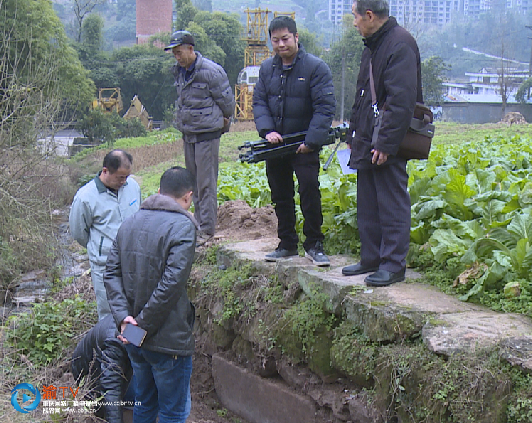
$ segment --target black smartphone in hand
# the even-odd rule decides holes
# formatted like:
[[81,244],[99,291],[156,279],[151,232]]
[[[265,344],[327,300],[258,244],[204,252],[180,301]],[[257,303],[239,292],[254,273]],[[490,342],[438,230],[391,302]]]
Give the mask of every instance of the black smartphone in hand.
[[128,323],[125,328],[121,335],[126,338],[128,342],[138,347],[142,345],[147,332],[143,329],[138,326]]

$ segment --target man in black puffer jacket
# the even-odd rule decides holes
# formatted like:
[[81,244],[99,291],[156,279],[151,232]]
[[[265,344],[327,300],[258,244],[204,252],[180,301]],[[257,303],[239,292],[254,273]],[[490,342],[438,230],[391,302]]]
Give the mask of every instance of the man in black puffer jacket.
[[[360,262],[343,268],[343,274],[347,276],[375,272],[365,278],[366,284],[372,286],[385,286],[405,280],[405,269],[410,237],[410,199],[407,188],[408,178],[405,159],[397,156],[399,146],[405,136],[412,119],[416,102],[422,102],[420,54],[415,39],[390,16],[387,0],[360,0],[353,4],[354,23],[363,37],[366,47],[363,51],[357,85],[357,90],[350,123],[351,168],[357,168],[357,216],[361,245]],[[374,115],[370,79],[370,62],[372,67],[376,99],[379,112],[382,117],[382,124],[373,143]]]
[[[91,401],[103,397],[104,406],[97,411],[96,415],[103,418],[110,423],[123,423],[123,410],[121,404],[127,400],[125,396],[132,376],[132,367],[125,347],[117,337],[118,333],[117,328],[112,316],[108,314],[105,318],[99,321],[84,337],[78,344],[74,352],[71,367],[74,378],[78,384],[85,378],[84,388],[89,389]],[[133,407],[132,401],[128,406]],[[134,401],[134,396],[130,399]]]
[[259,135],[273,144],[283,142],[283,136],[303,131],[307,131],[304,141],[295,154],[266,161],[266,170],[272,198],[278,220],[278,235],[280,242],[277,249],[265,257],[267,261],[275,261],[288,257],[297,255],[298,238],[295,228],[296,222],[293,175],[295,171],[299,184],[300,204],[304,219],[303,232],[306,238],[303,244],[307,257],[317,266],[329,266],[329,261],[323,250],[321,199],[318,178],[320,165],[319,160],[319,152],[327,137],[335,111],[335,101],[331,70],[322,60],[306,52],[298,42],[298,35],[295,21],[287,16],[280,16],[271,21],[269,32],[275,57],[268,59],[261,64],[259,79],[254,88],[253,103],[254,118]]
[[189,212],[195,182],[191,173],[186,169],[176,166],[166,171],[161,178],[159,193],[145,199],[137,213],[124,221],[120,228],[107,260],[104,281],[112,315],[122,334],[127,324],[136,325],[147,332],[141,347],[135,346],[122,336],[134,370],[136,399],[134,414],[135,423],[155,422],[158,416],[160,422],[185,423],[191,409],[190,390],[190,381],[194,348],[194,336],[192,332],[196,314],[187,294],[187,284],[195,254],[197,222]]

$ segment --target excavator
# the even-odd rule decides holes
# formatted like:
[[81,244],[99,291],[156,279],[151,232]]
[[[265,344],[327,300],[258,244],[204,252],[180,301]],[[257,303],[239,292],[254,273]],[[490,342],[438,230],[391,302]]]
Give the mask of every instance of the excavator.
[[[100,109],[105,112],[111,113],[112,112],[120,113],[123,109],[123,105],[120,88],[100,88],[98,92],[98,98],[94,99],[92,103],[92,109]],[[153,130],[153,120],[142,104],[137,95],[135,95],[132,100],[129,108],[123,116],[124,119],[129,119],[138,118],[147,130]]]
[[120,88],[100,88],[98,91],[98,98],[94,99],[92,103],[92,109],[100,109],[105,112],[115,112],[120,113],[123,109],[123,105],[121,96],[121,92]]

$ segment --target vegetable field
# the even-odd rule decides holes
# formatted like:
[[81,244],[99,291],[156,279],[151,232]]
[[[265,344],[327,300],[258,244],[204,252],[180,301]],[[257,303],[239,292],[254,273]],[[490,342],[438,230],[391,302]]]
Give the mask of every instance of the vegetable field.
[[[409,184],[412,206],[411,250],[409,256],[409,265],[425,271],[426,281],[439,285],[444,291],[458,293],[461,299],[489,304],[492,308],[531,314],[532,307],[530,276],[532,268],[532,149],[529,136],[517,135],[511,137],[486,137],[480,140],[453,144],[447,143],[434,146],[428,161],[412,161],[408,163]],[[324,220],[325,246],[329,254],[343,253],[357,255],[359,246],[356,218],[356,175],[343,175],[336,161],[326,172],[321,172],[320,179]],[[241,198],[253,207],[261,207],[271,202],[263,163],[250,165],[235,163],[225,163],[220,167],[219,188],[219,202]],[[302,238],[302,215],[298,208],[298,230]],[[322,164],[327,159],[330,150],[326,149],[322,152]]]

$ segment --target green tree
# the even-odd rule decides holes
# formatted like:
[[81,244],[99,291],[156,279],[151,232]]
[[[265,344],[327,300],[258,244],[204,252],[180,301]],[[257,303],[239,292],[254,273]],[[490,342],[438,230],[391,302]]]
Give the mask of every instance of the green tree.
[[194,36],[195,42],[195,50],[199,51],[202,55],[211,60],[219,64],[223,67],[227,56],[223,49],[219,46],[216,43],[206,32],[199,24],[194,21],[189,24],[189,25],[186,29]]
[[516,93],[515,97],[516,101],[520,102],[521,103],[526,103],[529,98],[530,100],[530,90],[532,87],[532,78],[529,78],[523,82]]
[[78,129],[88,138],[90,142],[94,144],[98,141],[106,142],[110,147],[116,139],[116,130],[113,124],[114,115],[119,116],[114,113],[105,113],[99,109],[88,111],[88,113],[78,123]]
[[213,41],[216,45],[222,49],[225,55],[225,59],[223,63],[216,60],[213,56],[209,55],[210,51],[204,51],[199,48],[200,52],[210,59],[222,65],[227,73],[230,83],[235,85],[238,74],[244,66],[244,53],[246,45],[245,41],[241,39],[241,36],[243,28],[239,21],[238,15],[218,12],[213,13],[199,12],[194,16],[194,23],[198,24],[204,31],[208,38]]
[[88,77],[88,72],[83,68],[75,51],[70,45],[62,24],[54,12],[51,3],[45,0],[5,0],[1,3],[0,22],[0,28],[3,32],[2,47],[3,52],[1,74],[6,76],[2,81],[0,87],[7,88],[4,84],[9,84],[12,88],[25,86],[27,90],[39,91],[43,101],[54,101],[61,97],[63,101],[63,111],[66,104],[69,111],[74,111],[79,105],[87,105],[94,92],[94,85]]
[[76,30],[77,38],[78,43],[81,41],[82,33],[83,22],[86,17],[90,15],[96,6],[105,2],[105,0],[72,0],[72,9],[74,13],[75,17],[75,22],[74,26]]
[[78,50],[82,62],[87,62],[99,55],[103,46],[103,34],[104,20],[98,15],[92,14],[87,16],[82,25],[80,46]]
[[182,30],[187,27],[189,23],[193,21],[195,16],[198,12],[198,9],[192,4],[191,0],[176,0],[175,5],[177,13],[177,17],[174,23],[174,30]]
[[306,52],[314,55],[320,57],[322,54],[323,50],[318,44],[315,34],[310,32],[304,28],[300,28],[302,29],[298,29],[299,40],[300,44],[304,47]]
[[116,7],[116,23],[104,29],[106,39],[118,42],[122,42],[130,40],[135,41],[136,39],[136,0],[117,0]]
[[[356,91],[356,84],[362,52],[364,48],[362,39],[357,29],[352,26],[352,20],[345,20],[343,23],[343,32],[341,38],[331,46],[330,50],[324,55],[324,59],[331,69],[333,76],[333,81],[335,89],[335,94],[337,102],[336,119],[349,120],[351,106],[353,105]],[[342,104],[344,105],[342,117]],[[344,87],[342,95],[342,86]]]
[[124,48],[114,51],[108,62],[109,69],[114,69],[117,84],[112,86],[120,86],[125,108],[129,108],[129,102],[136,94],[150,115],[156,120],[162,120],[164,112],[175,100],[176,95],[170,68],[175,62],[174,57],[160,48],[150,45],[137,45],[132,47]]
[[106,142],[110,147],[116,139],[126,137],[139,137],[147,135],[147,131],[138,118],[127,120],[121,117],[116,113],[106,113],[98,109],[89,112],[78,124],[78,129],[82,131],[85,136],[89,139],[91,143],[95,144],[99,141]]
[[56,253],[50,212],[55,208],[65,206],[60,200],[71,195],[64,189],[64,169],[54,162],[54,144],[40,139],[61,121],[70,118],[81,107],[87,105],[92,95],[94,87],[65,34],[63,26],[54,12],[51,1],[46,0],[0,0],[0,218],[0,289],[7,289],[14,278],[23,272],[51,266],[56,257]]
[[450,66],[444,63],[442,58],[434,56],[425,60],[421,63],[421,67],[424,103],[430,106],[439,106],[443,101],[444,88],[443,84],[446,73],[451,70]]

